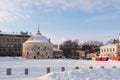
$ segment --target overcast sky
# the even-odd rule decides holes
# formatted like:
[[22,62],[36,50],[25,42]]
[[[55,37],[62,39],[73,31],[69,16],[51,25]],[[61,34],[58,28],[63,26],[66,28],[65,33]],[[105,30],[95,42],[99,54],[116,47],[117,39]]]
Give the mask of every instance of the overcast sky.
[[34,34],[35,34],[37,30],[38,24],[40,25],[40,29],[41,33],[47,37],[47,38],[51,38],[52,42],[56,44],[59,44],[64,41],[70,39],[74,40],[75,39],[79,39],[81,43],[82,42],[89,40],[97,40],[104,41],[108,40],[112,38],[117,38],[117,37],[120,32],[120,0],[0,0],[0,30],[2,30],[4,32],[21,32],[19,31],[31,32]]

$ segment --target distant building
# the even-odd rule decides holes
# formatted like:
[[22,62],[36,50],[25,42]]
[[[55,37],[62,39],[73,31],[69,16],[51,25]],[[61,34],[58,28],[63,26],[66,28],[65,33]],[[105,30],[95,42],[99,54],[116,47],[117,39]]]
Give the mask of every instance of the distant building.
[[63,51],[57,48],[53,48],[53,58],[62,58],[63,56]]
[[85,51],[82,51],[78,50],[79,51],[76,51],[78,59],[79,58],[85,58]]
[[55,45],[54,43],[53,48],[58,48],[59,45]]
[[40,33],[39,29],[37,33],[37,34],[34,35],[30,37],[27,41],[23,43],[23,52],[22,56],[26,58],[33,59],[44,59],[53,58],[53,45],[50,41],[50,39],[48,39]]
[[30,36],[30,34],[29,36],[27,32],[16,33],[12,32],[14,33],[8,33],[0,31],[0,56],[22,56],[22,43],[26,41]]
[[105,45],[100,47],[100,56],[102,57],[106,56],[111,57],[119,55],[117,54],[120,53],[120,35],[119,35],[117,43],[115,41],[114,43],[115,39],[113,42],[113,44],[111,44]]

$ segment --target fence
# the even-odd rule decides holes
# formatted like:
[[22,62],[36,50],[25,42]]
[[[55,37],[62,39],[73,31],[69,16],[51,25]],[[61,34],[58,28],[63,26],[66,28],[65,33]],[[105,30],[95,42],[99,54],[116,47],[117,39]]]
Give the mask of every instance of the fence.
[[[12,68],[7,68],[6,71],[6,75],[10,75],[8,76],[12,75]],[[29,75],[29,70],[30,69],[26,68],[24,70],[24,75]],[[49,67],[46,68],[46,73],[50,73],[51,72],[51,68]],[[62,72],[65,71],[65,67],[61,67],[61,70]],[[73,69],[77,70],[81,69],[77,66]],[[94,69],[94,67],[93,66],[89,66],[88,69]],[[105,67],[103,66],[99,67],[102,69],[105,69]],[[118,68],[116,66],[112,66],[113,69]]]

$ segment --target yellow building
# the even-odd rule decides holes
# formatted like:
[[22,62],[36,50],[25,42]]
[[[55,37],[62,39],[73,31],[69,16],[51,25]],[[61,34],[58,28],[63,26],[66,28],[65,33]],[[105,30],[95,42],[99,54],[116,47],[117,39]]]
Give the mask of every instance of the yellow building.
[[100,56],[115,56],[118,52],[118,44],[110,44],[108,45],[107,45],[100,47]]
[[114,44],[110,44],[103,46],[100,47],[100,55],[101,57],[106,56],[111,57],[119,55],[117,54],[120,53],[120,36],[119,34],[118,41],[118,42]]

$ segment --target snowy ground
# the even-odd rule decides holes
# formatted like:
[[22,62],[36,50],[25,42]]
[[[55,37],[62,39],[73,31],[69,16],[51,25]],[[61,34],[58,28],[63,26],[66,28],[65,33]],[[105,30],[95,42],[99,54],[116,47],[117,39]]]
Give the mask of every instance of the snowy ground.
[[[7,57],[7,58],[0,57],[0,80],[120,80],[120,62],[114,61],[103,62],[93,61],[74,60],[68,59],[41,59],[35,60],[31,59],[17,58],[19,57],[11,58]],[[11,68],[12,70],[12,75],[8,76],[7,74],[6,76],[6,68]],[[29,71],[28,75],[24,75],[24,69],[27,68],[29,69]],[[50,67],[51,71],[51,73],[47,74],[46,72],[46,68],[49,67]],[[65,67],[65,71],[63,72],[61,72],[61,67]],[[75,67],[78,66],[79,68],[79,70],[76,70]],[[94,69],[89,69],[90,66],[94,67],[92,68]],[[116,66],[116,68],[111,68],[114,66]],[[101,66],[104,66],[104,68],[101,68]]]

